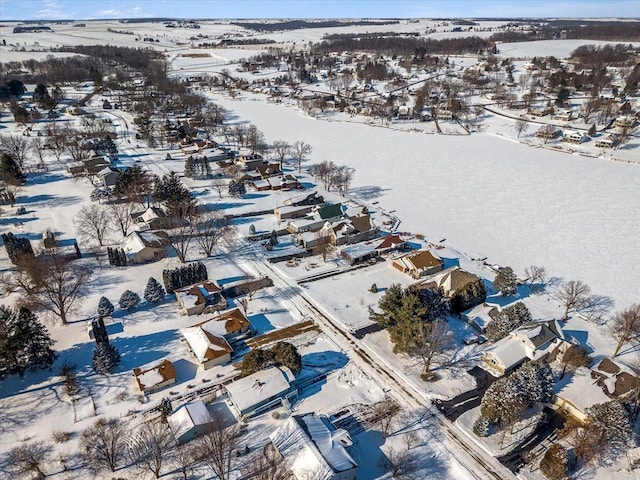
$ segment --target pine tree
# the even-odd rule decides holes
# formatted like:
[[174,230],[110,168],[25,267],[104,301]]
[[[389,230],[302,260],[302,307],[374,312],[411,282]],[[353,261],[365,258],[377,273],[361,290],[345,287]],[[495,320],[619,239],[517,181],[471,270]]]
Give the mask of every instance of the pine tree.
[[545,453],[540,463],[540,470],[547,479],[552,480],[563,480],[567,478],[568,462],[567,450],[561,445],[556,443],[551,446]]
[[474,434],[480,437],[488,437],[490,423],[488,419],[482,415],[474,422],[473,429]]
[[195,176],[194,161],[193,156],[189,156],[186,160],[185,162],[184,171],[184,176],[188,178],[195,178]]
[[50,368],[59,355],[51,348],[54,342],[50,337],[46,328],[31,311],[25,308],[16,310],[0,305],[0,380],[17,373],[21,378],[26,371],[35,371]]
[[157,303],[164,299],[165,295],[165,291],[158,281],[154,278],[150,277],[146,286],[143,296],[146,301],[150,303]]
[[0,156],[0,179],[11,185],[21,185],[25,182],[26,178],[21,169],[18,163],[14,158],[14,157],[6,153],[2,153]]
[[516,328],[524,324],[532,321],[532,316],[525,304],[520,301],[507,307],[501,312],[496,315],[487,325],[486,334],[489,339],[490,340],[495,342],[505,337]]
[[97,311],[98,316],[102,317],[109,316],[114,312],[114,307],[110,300],[103,296],[99,300]]
[[302,359],[295,346],[288,342],[280,341],[271,349],[275,357],[275,361],[279,364],[288,367],[295,376],[302,370]]
[[29,239],[25,237],[16,237],[12,232],[2,233],[2,238],[9,258],[14,265],[17,264],[26,257],[34,257],[35,255]]
[[138,294],[130,290],[125,290],[121,296],[119,302],[120,307],[128,311],[133,310],[140,302],[140,298]]
[[252,223],[249,227],[249,235],[255,235],[256,231],[255,225],[253,224]]
[[110,372],[120,364],[120,354],[114,346],[107,342],[99,342],[93,352],[92,364],[93,368],[97,373],[106,374]]
[[505,296],[513,295],[517,292],[516,288],[517,284],[517,278],[511,267],[505,267],[500,269],[494,281],[494,286]]
[[174,288],[172,280],[172,271],[165,269],[162,274],[163,278],[163,282],[165,289],[167,293],[171,294],[174,292]]
[[278,244],[278,239],[277,232],[274,230],[272,230],[270,237],[270,242],[271,246],[277,246]]

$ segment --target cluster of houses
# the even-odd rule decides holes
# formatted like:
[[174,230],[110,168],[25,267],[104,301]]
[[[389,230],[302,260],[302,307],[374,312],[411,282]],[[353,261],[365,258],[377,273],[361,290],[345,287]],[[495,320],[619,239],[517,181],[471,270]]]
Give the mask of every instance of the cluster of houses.
[[112,165],[111,160],[105,156],[96,156],[76,162],[68,162],[67,169],[70,174],[75,177],[88,177],[97,187],[109,187],[114,186],[119,169]]

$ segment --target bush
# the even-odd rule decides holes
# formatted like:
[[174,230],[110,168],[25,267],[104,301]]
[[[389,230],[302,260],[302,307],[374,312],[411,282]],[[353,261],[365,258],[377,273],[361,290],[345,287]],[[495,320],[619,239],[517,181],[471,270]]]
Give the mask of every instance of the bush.
[[559,444],[554,444],[548,449],[540,463],[541,472],[550,480],[561,480],[567,477],[567,466],[568,462],[566,449]]
[[369,292],[373,293],[377,293],[378,289],[377,284],[375,283],[373,283],[370,288],[369,291]]
[[69,440],[71,436],[71,432],[61,431],[54,431],[52,434],[52,438],[55,444],[56,443],[63,443]]
[[487,437],[489,432],[489,428],[490,422],[486,417],[481,415],[474,423],[473,428],[473,433],[479,437]]

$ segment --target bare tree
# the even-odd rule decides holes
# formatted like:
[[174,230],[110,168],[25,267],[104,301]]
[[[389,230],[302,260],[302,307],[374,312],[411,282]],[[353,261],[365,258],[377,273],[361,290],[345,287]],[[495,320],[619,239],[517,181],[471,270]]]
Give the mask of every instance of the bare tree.
[[29,156],[30,147],[28,138],[23,136],[9,135],[0,135],[0,149],[6,151],[9,155],[13,157],[18,164],[21,170],[24,170],[26,160],[28,160]]
[[525,269],[525,274],[529,282],[529,286],[536,284],[544,285],[546,281],[546,271],[545,267],[541,266],[531,265]]
[[60,318],[63,324],[67,323],[67,316],[74,311],[77,301],[81,296],[91,275],[91,271],[87,268],[77,264],[54,252],[41,255],[37,257],[26,257],[18,264],[16,273],[11,280],[14,286],[22,288],[26,296],[25,300],[47,311]]
[[233,228],[229,221],[221,211],[205,211],[197,214],[194,218],[194,235],[196,242],[204,252],[207,257],[213,256],[216,247],[222,239],[231,234]]
[[228,182],[222,178],[215,178],[212,182],[211,187],[218,193],[219,199],[222,199],[223,192],[228,189]]
[[280,166],[280,170],[282,171],[284,159],[290,152],[291,146],[287,141],[277,140],[272,144],[272,148],[275,152],[279,160]]
[[558,295],[560,300],[562,301],[565,308],[564,316],[566,317],[570,310],[576,310],[582,307],[587,303],[591,293],[591,290],[589,286],[581,281],[570,280],[563,285],[560,290]]
[[107,468],[112,472],[116,470],[120,462],[125,458],[127,443],[129,436],[129,431],[125,423],[115,419],[100,419],[94,424],[82,432],[80,443],[80,454],[85,463],[96,470]]
[[79,235],[87,241],[96,240],[101,247],[103,245],[110,227],[111,219],[109,212],[104,206],[96,204],[92,204],[82,208],[74,218],[74,222]]
[[197,441],[196,446],[199,458],[208,465],[219,480],[229,480],[230,476],[232,460],[239,444],[240,431],[237,423],[230,426],[226,426],[222,415],[218,414],[213,416],[210,432],[209,431]]
[[167,424],[157,420],[146,422],[137,428],[135,432],[129,439],[127,451],[130,459],[137,467],[144,471],[150,471],[156,478],[160,478],[160,474],[164,462],[173,444],[173,438]]
[[301,173],[301,166],[302,164],[312,152],[312,146],[302,141],[296,141],[292,146],[290,152],[296,164],[299,173]]
[[259,452],[251,456],[241,469],[242,478],[249,478],[253,480],[290,480],[291,476],[284,464],[284,459],[281,454],[277,451],[274,445],[270,442]]
[[519,138],[522,133],[526,133],[527,129],[528,130],[529,126],[528,122],[518,119],[515,123],[514,128],[517,134],[518,138]]
[[9,451],[7,461],[8,469],[19,478],[35,479],[43,479],[47,476],[42,469],[48,461],[50,453],[50,448],[40,441],[38,442],[26,443],[15,447]]
[[132,224],[132,219],[131,215],[134,210],[134,204],[127,202],[120,202],[116,203],[111,203],[108,207],[109,214],[111,215],[111,225],[115,227],[121,234],[123,238],[127,236]]
[[615,315],[610,324],[610,331],[613,338],[617,340],[617,344],[613,356],[617,356],[623,346],[629,343],[637,341],[640,339],[640,304],[634,304]]
[[403,479],[401,478],[412,479],[418,466],[417,458],[407,449],[394,449],[393,447],[389,447],[384,451],[386,459],[386,465],[381,465],[384,467],[389,469],[394,479]]
[[437,355],[443,354],[443,353],[452,341],[446,322],[438,318],[431,322],[422,322],[420,336],[414,342],[412,353],[420,357],[423,364],[423,372],[421,375],[422,380],[428,380],[432,378],[431,367],[433,362]]
[[394,419],[401,412],[399,405],[392,399],[388,397],[388,398],[373,405],[372,416],[371,421],[379,425],[382,436],[386,438],[390,432]]
[[575,371],[579,367],[587,366],[590,364],[591,360],[585,348],[578,345],[571,345],[564,353],[560,359],[560,363],[563,367],[560,378],[561,379],[563,378],[567,371],[571,372]]
[[194,453],[194,447],[187,444],[177,444],[171,453],[170,458],[170,465],[181,474],[183,480],[189,480],[189,475],[193,468],[194,464],[196,461]]
[[41,171],[45,171],[44,158],[44,142],[42,137],[34,137],[31,143],[31,147],[37,156],[38,160],[38,164],[37,166]]
[[187,257],[191,243],[194,237],[194,227],[191,221],[185,220],[182,225],[172,230],[169,235],[169,242],[176,252],[181,263],[187,262]]
[[323,261],[326,262],[328,255],[332,252],[334,247],[331,240],[331,236],[327,234],[327,232],[323,230],[318,230],[315,235],[317,241],[316,242],[315,251],[323,256]]

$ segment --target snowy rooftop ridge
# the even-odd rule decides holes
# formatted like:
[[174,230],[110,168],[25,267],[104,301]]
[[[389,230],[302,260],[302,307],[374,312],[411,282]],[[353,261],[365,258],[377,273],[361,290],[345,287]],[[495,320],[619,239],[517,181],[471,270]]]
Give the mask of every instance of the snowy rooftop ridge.
[[202,399],[191,403],[188,403],[180,407],[172,414],[168,418],[168,422],[175,436],[178,438],[189,431],[193,427],[201,425],[206,425],[212,422],[212,419],[206,406]]
[[323,457],[335,472],[340,472],[357,467],[356,463],[346,450],[346,447],[352,445],[352,441],[348,434],[343,429],[337,430],[329,427],[322,418],[315,414],[307,414],[299,420],[295,417],[298,421],[304,422],[307,430],[313,442],[320,452]]

